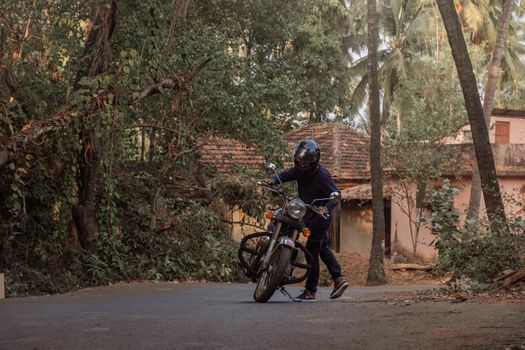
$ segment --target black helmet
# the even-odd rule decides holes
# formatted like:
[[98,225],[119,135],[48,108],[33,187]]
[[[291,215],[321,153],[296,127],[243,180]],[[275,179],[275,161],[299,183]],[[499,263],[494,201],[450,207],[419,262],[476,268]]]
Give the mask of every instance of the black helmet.
[[307,172],[309,173],[314,171],[317,169],[320,158],[320,149],[317,143],[314,140],[309,139],[301,141],[295,148],[293,156],[294,160],[295,168],[301,171]]

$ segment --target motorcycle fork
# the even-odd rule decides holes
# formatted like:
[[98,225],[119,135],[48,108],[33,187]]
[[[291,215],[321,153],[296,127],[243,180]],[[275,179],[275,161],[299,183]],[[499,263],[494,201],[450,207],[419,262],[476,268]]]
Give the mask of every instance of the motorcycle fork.
[[263,265],[263,269],[267,268],[270,257],[272,254],[275,247],[276,241],[277,243],[277,238],[279,237],[280,231],[282,224],[281,222],[277,222],[275,226],[273,234],[269,243],[268,248],[264,257]]

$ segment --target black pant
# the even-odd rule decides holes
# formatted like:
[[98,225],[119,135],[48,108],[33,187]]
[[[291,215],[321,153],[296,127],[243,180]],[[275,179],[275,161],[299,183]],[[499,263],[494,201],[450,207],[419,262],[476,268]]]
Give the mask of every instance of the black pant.
[[316,230],[312,229],[311,235],[308,239],[306,246],[307,249],[311,254],[313,258],[312,266],[309,277],[306,282],[305,288],[313,292],[317,292],[317,287],[320,275],[320,270],[319,257],[327,267],[328,270],[334,280],[342,276],[342,271],[338,262],[328,244],[327,229],[321,230]]

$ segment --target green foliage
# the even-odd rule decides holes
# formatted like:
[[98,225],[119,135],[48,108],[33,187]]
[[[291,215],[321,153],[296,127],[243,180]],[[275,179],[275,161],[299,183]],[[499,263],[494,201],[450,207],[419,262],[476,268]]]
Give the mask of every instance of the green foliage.
[[[248,176],[218,180],[210,188],[217,203],[193,197],[182,189],[198,187],[195,158],[196,140],[210,135],[235,138],[257,146],[266,155],[281,154],[286,147],[280,135],[307,110],[317,121],[338,112],[345,102],[348,81],[337,23],[342,6],[337,2],[302,0],[269,2],[217,0],[190,2],[185,14],[177,16],[176,6],[185,3],[150,0],[139,2],[127,0],[118,2],[116,22],[107,50],[99,57],[107,61],[102,74],[90,77],[80,75],[86,71],[85,51],[90,49],[86,42],[93,2],[54,0],[4,2],[0,4],[0,60],[17,84],[9,84],[3,70],[0,82],[0,150],[32,128],[35,121],[50,120],[63,110],[71,121],[65,130],[60,129],[13,151],[18,157],[0,174],[0,270],[6,270],[10,295],[60,292],[75,288],[137,278],[167,279],[204,278],[223,281],[236,278],[235,244],[230,241],[215,211],[218,203],[237,202],[254,215],[261,212]],[[84,190],[83,177],[90,166],[96,170],[94,209],[99,228],[97,245],[90,253],[82,249],[72,224],[72,213]],[[209,58],[210,62],[189,84],[174,92],[168,89],[131,105],[144,88],[163,79],[170,79],[190,71]],[[85,149],[82,134],[86,131],[94,132],[96,143]],[[97,152],[97,163],[91,163],[90,152]]]
[[466,125],[467,121],[459,86],[455,85],[456,89],[451,89],[449,82],[443,78],[446,72],[436,72],[431,69],[427,69],[427,74],[435,74],[435,77],[428,77],[424,80],[419,78],[405,79],[400,82],[401,89],[396,93],[391,109],[391,117],[388,121],[385,128],[386,134],[390,137],[383,143],[388,165],[393,168],[402,181],[425,183],[441,177],[446,172],[451,172],[457,159],[457,155],[447,142],[447,138],[454,137],[462,126]]
[[453,199],[460,192],[446,180],[441,189],[433,191],[430,196],[430,203],[433,209],[432,218],[432,231],[437,240],[435,245],[438,251],[436,266],[437,271],[452,273],[454,280],[466,278],[483,283],[492,281],[494,277],[506,270],[517,268],[525,264],[525,256],[524,252],[525,242],[525,226],[521,217],[511,223],[509,231],[502,224],[500,229],[496,231],[490,231],[489,222],[475,223],[459,226],[460,213],[453,207]]
[[[86,42],[94,1],[61,0],[37,1],[0,1],[0,151],[31,132],[38,121],[50,121],[63,113],[69,122],[65,129],[49,124],[55,131],[11,150],[16,156],[0,173],[0,269],[7,271],[9,295],[58,292],[80,287],[136,278],[170,279],[175,278],[207,278],[227,281],[236,277],[234,245],[226,236],[215,208],[222,203],[237,203],[255,217],[262,211],[249,174],[209,181],[196,165],[197,139],[213,136],[234,138],[256,146],[271,160],[287,148],[280,136],[296,122],[311,122],[348,118],[359,105],[351,103],[351,88],[367,86],[363,74],[367,62],[361,59],[352,70],[347,67],[351,58],[346,49],[360,50],[367,33],[363,2],[346,9],[346,1],[279,0],[118,1],[116,25],[102,58],[106,63],[101,74],[86,78]],[[430,22],[420,18],[413,26],[414,12],[411,3],[392,2],[383,6],[384,33],[388,33],[388,56],[383,67],[382,80],[389,103],[399,85],[406,91],[394,96],[403,121],[403,134],[392,149],[410,154],[408,140],[418,134],[418,141],[440,139],[434,130],[449,130],[456,120],[457,89],[446,85],[453,73],[439,65],[445,61],[440,52],[436,65],[431,54],[417,60],[422,52],[433,53],[434,47],[442,48],[443,33],[438,41],[422,29]],[[92,167],[96,172],[93,215],[97,218],[99,242],[89,253],[74,239],[78,234],[71,225],[73,210],[83,196],[83,175]],[[212,59],[192,81],[174,92],[168,88],[137,102],[141,92],[150,85],[189,72],[207,59]],[[505,97],[518,105],[522,96],[505,85]],[[82,132],[94,133],[96,142],[86,149]],[[192,189],[205,187],[211,199],[195,197]],[[185,14],[177,13],[177,5],[190,4]],[[412,172],[412,178],[422,178],[429,173]],[[89,164],[91,152],[97,153],[97,161]],[[425,6],[425,18],[434,18]],[[431,75],[429,67],[439,67]]]
[[217,197],[222,199],[227,205],[234,206],[240,206],[244,213],[254,218],[262,219],[264,213],[265,207],[268,203],[269,199],[265,197],[266,193],[257,190],[255,184],[258,178],[253,174],[244,172],[242,173],[235,173],[231,175],[227,175],[214,178],[211,187],[213,192]]
[[[408,218],[410,222],[409,230],[412,243],[412,258],[416,259],[420,229],[428,224],[428,213],[422,200],[433,184],[445,175],[450,175],[456,173],[460,149],[452,147],[447,141],[456,135],[462,126],[467,123],[461,92],[459,85],[450,83],[445,77],[451,73],[452,67],[445,64],[434,66],[420,63],[418,74],[412,73],[409,78],[403,79],[398,84],[399,88],[394,95],[389,114],[390,118],[385,121],[383,148],[387,170],[395,174],[398,188],[392,196],[392,200],[398,203],[402,211]],[[413,189],[417,189],[417,195]]]
[[[435,2],[422,0],[415,1],[397,0],[385,0],[380,3],[378,7],[380,38],[379,52],[381,89],[384,96],[383,103],[385,116],[390,111],[388,106],[396,91],[403,88],[398,84],[404,79],[412,77],[417,74],[424,78],[431,76],[425,69],[421,70],[421,65],[427,63],[438,67],[451,58],[445,30]],[[466,36],[470,38],[467,43],[480,87],[486,83],[486,74],[494,46],[497,24],[500,20],[502,2],[494,1],[456,1],[456,5],[461,7],[462,25]],[[507,38],[498,82],[499,88],[496,97],[496,106],[503,108],[519,108],[523,101],[523,96],[516,93],[520,88],[525,68],[523,57],[525,48],[520,38],[523,32],[524,22],[519,15],[512,18]],[[351,48],[353,60],[350,73],[354,79],[352,83],[352,100],[354,112],[366,103],[367,71],[367,56],[363,53],[366,46],[366,25],[363,1],[352,2],[347,11],[349,27],[345,44]],[[458,81],[452,71],[449,76],[442,79],[449,83]],[[518,11],[516,4],[514,13],[523,13],[522,9]]]

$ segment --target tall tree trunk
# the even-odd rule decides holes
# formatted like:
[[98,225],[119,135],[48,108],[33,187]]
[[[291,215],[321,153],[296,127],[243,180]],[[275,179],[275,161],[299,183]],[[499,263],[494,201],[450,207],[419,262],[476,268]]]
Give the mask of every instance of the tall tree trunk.
[[384,255],[385,225],[383,195],[383,184],[381,164],[381,128],[379,86],[378,73],[378,43],[379,39],[378,28],[378,19],[376,5],[376,0],[368,0],[367,6],[368,14],[368,61],[367,65],[369,80],[369,108],[371,128],[370,160],[371,168],[372,195],[373,217],[373,236],[369,267],[367,279],[367,285],[377,285],[386,283],[383,261]]
[[481,181],[487,213],[493,229],[497,226],[498,222],[505,223],[506,221],[503,203],[501,195],[492,151],[489,139],[488,129],[486,124],[474,73],[458,17],[456,13],[453,0],[437,0],[438,5],[445,27],[463,92],[465,103],[471,129],[476,157],[479,167]]
[[[499,23],[495,45],[492,56],[491,62],[488,68],[488,77],[485,89],[483,109],[486,126],[490,127],[490,120],[492,113],[496,88],[498,73],[505,47],[505,42],[512,15],[513,0],[505,0]],[[467,215],[467,220],[478,220],[481,194],[481,182],[477,162],[474,162],[472,172],[472,185],[470,195],[469,205]]]
[[145,157],[146,141],[146,135],[145,128],[141,128],[140,132],[141,152],[140,159],[143,163],[145,161]]
[[[82,151],[79,155],[78,194],[78,202],[73,208],[73,220],[83,248],[91,251],[95,250],[100,228],[97,213],[97,207],[100,188],[100,176],[103,147],[99,145],[95,132],[90,124],[92,114],[96,114],[97,104],[93,103],[87,109],[81,120],[80,138],[82,142]],[[95,0],[93,10],[93,21],[88,36],[82,60],[84,64],[77,74],[75,88],[78,88],[78,83],[82,77],[92,77],[108,72],[109,42],[116,23],[116,0]]]

